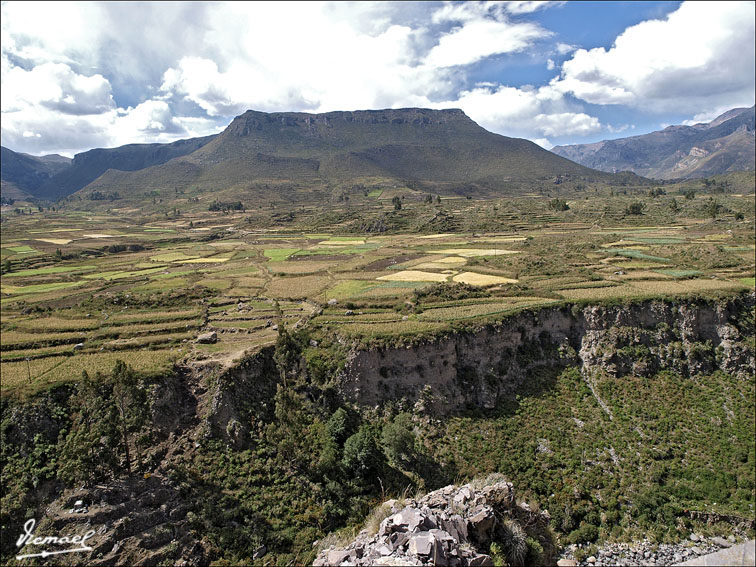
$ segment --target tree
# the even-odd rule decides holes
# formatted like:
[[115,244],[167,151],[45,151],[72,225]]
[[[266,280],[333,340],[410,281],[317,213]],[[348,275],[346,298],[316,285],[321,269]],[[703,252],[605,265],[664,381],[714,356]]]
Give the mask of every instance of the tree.
[[73,413],[70,430],[61,432],[62,445],[58,462],[58,476],[67,483],[80,482],[93,482],[117,473],[119,468],[117,448],[120,435],[118,424],[117,410],[111,402],[109,388],[102,376],[98,373],[93,379],[84,371],[71,400],[71,406]]
[[625,212],[626,215],[642,215],[645,209],[645,205],[643,202],[637,201],[632,203],[626,207]]
[[382,455],[376,443],[374,435],[369,425],[363,424],[356,433],[349,437],[345,442],[342,462],[345,468],[358,476],[365,478],[369,473],[378,469],[382,462]]
[[401,210],[402,206],[402,204],[401,200],[398,196],[394,196],[392,199],[392,203],[394,207],[395,210]]
[[139,382],[136,372],[122,361],[117,359],[113,372],[113,401],[119,417],[119,426],[121,431],[126,463],[127,472],[131,474],[130,441],[135,437],[134,443],[137,453],[137,466],[141,468],[141,459],[140,434],[148,420],[148,411],[146,393],[139,386]]
[[415,437],[412,428],[411,416],[406,413],[401,413],[383,427],[381,438],[381,444],[389,461],[396,464],[403,464],[409,462],[414,454]]
[[717,201],[710,197],[705,207],[706,213],[713,219],[715,219],[720,211],[721,211],[722,207]]
[[338,446],[342,446],[349,436],[352,429],[349,422],[349,417],[346,411],[342,408],[338,408],[331,416],[326,423],[326,430],[328,434]]
[[558,198],[555,198],[549,201],[549,209],[557,211],[564,211],[569,210],[569,206],[566,201],[562,200]]

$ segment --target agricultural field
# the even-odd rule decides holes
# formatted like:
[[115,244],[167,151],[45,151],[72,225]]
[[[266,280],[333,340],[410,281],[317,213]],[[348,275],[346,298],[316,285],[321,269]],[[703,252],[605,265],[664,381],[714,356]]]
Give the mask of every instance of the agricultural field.
[[[651,199],[639,193],[609,194],[606,190],[567,197],[568,211],[556,212],[548,209],[548,194],[535,194],[498,201],[447,197],[429,205],[411,190],[389,192],[403,197],[403,208],[394,211],[381,188],[331,208],[328,214],[314,205],[294,210],[296,222],[280,222],[281,210],[226,214],[196,211],[176,216],[117,211],[84,214],[66,209],[19,215],[6,210],[2,217],[2,279],[0,302],[2,313],[2,393],[31,392],[79,377],[82,370],[108,372],[116,355],[145,371],[154,371],[179,361],[217,361],[227,365],[251,350],[276,341],[278,327],[310,326],[351,340],[404,339],[505,316],[519,309],[566,301],[614,300],[653,296],[715,293],[754,288],[754,195],[720,194],[685,200],[669,188],[667,195]],[[642,198],[647,204],[643,215],[626,215],[627,204]],[[197,344],[197,335],[215,331],[219,340],[213,344]],[[706,215],[707,203],[715,198],[720,206],[714,218]],[[441,227],[431,218],[453,219]]]

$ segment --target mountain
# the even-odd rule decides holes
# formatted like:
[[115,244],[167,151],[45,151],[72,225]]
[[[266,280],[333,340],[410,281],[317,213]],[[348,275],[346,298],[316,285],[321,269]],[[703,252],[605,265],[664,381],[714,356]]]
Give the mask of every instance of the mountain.
[[55,154],[38,157],[15,152],[5,147],[0,147],[0,191],[5,198],[22,199],[35,196],[40,187],[51,178],[70,167],[72,159]]
[[214,139],[215,135],[188,139],[162,144],[132,144],[110,149],[95,149],[75,155],[70,166],[45,182],[36,191],[35,196],[53,200],[70,194],[86,186],[108,170],[129,171],[137,171],[167,162],[172,159],[186,155],[197,150]]
[[691,126],[676,125],[648,134],[594,143],[553,147],[552,152],[586,166],[608,172],[628,170],[642,176],[662,179],[697,178],[743,170],[755,170],[756,166],[754,155],[756,150],[755,136],[756,106],[749,108],[738,108],[730,110],[708,123],[702,123]]
[[522,183],[551,182],[558,177],[594,181],[618,181],[616,177],[592,170],[555,155],[527,140],[510,138],[489,132],[475,123],[460,110],[436,110],[412,108],[315,114],[299,113],[265,113],[250,110],[235,118],[222,133],[195,151],[162,164],[131,173],[110,170],[84,190],[116,191],[123,196],[136,188],[151,191],[225,191],[250,194],[264,182],[320,184],[377,180],[417,184],[441,193],[474,189],[484,191],[516,188]]

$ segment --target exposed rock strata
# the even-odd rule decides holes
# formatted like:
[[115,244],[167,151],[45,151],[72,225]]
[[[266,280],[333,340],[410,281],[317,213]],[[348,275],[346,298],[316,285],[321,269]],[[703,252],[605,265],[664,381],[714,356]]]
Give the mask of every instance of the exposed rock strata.
[[617,377],[630,374],[651,375],[662,370],[673,370],[686,376],[720,369],[733,374],[754,372],[754,352],[747,340],[752,333],[754,294],[750,293],[723,300],[649,300],[626,305],[562,306],[523,312],[498,323],[473,331],[457,333],[418,345],[352,351],[340,381],[341,394],[346,399],[363,406],[374,406],[390,400],[406,399],[410,403],[432,404],[434,411],[444,413],[473,407],[492,408],[502,399],[513,394],[532,369],[546,365],[579,365],[584,373],[605,372]]

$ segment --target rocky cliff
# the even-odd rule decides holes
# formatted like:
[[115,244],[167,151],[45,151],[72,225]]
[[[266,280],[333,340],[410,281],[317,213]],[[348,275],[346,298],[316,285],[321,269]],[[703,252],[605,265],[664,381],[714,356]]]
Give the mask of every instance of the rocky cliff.
[[359,405],[370,407],[392,400],[432,406],[435,412],[446,413],[467,408],[494,408],[503,397],[511,395],[534,368],[545,365],[579,365],[583,373],[606,372],[617,377],[630,374],[650,375],[662,370],[673,370],[685,376],[720,369],[734,374],[753,372],[754,353],[752,344],[754,297],[753,292],[726,299],[647,300],[621,305],[563,306],[523,312],[498,323],[475,330],[457,333],[418,345],[354,350],[339,381],[342,397]]

